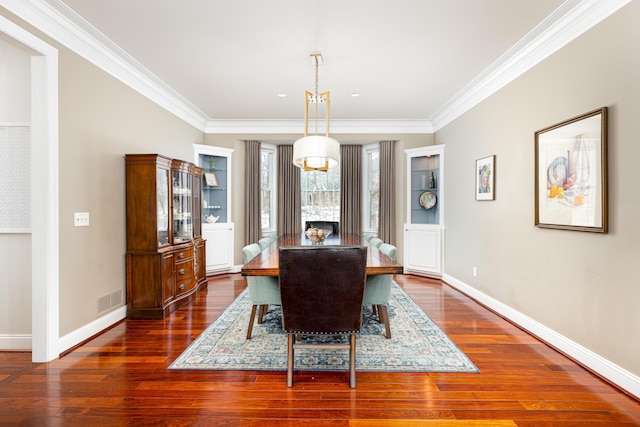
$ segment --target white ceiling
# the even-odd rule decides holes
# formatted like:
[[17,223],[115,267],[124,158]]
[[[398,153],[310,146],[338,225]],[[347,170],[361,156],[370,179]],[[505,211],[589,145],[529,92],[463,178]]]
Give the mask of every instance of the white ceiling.
[[238,121],[300,120],[304,111],[304,90],[314,90],[314,68],[309,58],[310,52],[322,52],[324,61],[319,70],[319,90],[331,90],[331,121],[405,121],[444,122],[454,106],[471,93],[495,86],[490,76],[499,74],[524,56],[535,56],[532,47],[546,43],[544,35],[552,31],[586,2],[577,0],[327,0],[63,0],[79,16],[75,16],[57,0],[46,0],[97,40],[114,42],[122,51],[115,53],[148,75],[154,75],[191,108],[210,122]]

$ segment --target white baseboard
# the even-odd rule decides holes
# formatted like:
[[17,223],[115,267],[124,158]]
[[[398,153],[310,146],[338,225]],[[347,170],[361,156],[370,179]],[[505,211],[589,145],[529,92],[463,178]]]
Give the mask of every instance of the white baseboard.
[[464,293],[508,319],[520,327],[561,351],[630,394],[640,399],[640,377],[624,369],[575,342],[569,339],[527,316],[461,281],[445,273],[441,279],[454,288]]
[[31,351],[32,347],[32,334],[0,334],[0,350],[6,351],[27,350]]
[[64,352],[85,341],[95,335],[107,329],[116,323],[126,318],[127,307],[123,306],[72,332],[60,338],[58,344],[58,353]]

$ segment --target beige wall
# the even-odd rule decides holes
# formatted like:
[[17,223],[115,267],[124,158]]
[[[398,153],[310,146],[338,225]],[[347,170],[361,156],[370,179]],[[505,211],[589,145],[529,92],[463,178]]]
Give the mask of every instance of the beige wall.
[[[0,335],[31,335],[31,233],[0,233],[0,270],[3,276],[0,285]],[[31,70],[29,53],[15,42],[0,36],[0,122],[27,123],[31,122],[30,101],[30,76]]]
[[[203,133],[192,127],[78,56],[60,47],[59,66],[59,85],[60,247],[60,335],[63,336],[95,320],[97,316],[97,297],[111,291],[125,288],[125,181],[124,154],[129,153],[160,153],[167,156],[193,161],[193,143],[203,143]],[[73,212],[90,212],[90,227],[73,227]]]
[[31,122],[31,116],[30,90],[31,80],[30,75],[31,69],[30,63],[31,57],[28,48],[22,46],[17,42],[0,32],[0,122]]
[[[640,2],[633,2],[452,123],[436,133],[436,143],[446,144],[446,189],[447,193],[445,255],[445,272],[635,374],[640,375],[640,285],[634,267],[640,257],[640,204],[637,186],[637,160],[640,156],[640,145],[637,140],[637,126],[640,115]],[[609,234],[540,229],[534,227],[534,131],[604,106],[609,106]],[[496,201],[476,202],[473,193],[475,159],[496,154]],[[473,266],[477,266],[478,278],[472,275]]]

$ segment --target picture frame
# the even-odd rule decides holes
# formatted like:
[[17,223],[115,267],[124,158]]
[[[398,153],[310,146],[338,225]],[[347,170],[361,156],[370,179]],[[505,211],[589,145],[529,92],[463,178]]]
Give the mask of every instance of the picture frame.
[[209,186],[217,187],[218,185],[218,181],[216,176],[214,172],[206,172],[204,173],[206,185]]
[[495,155],[492,155],[476,160],[475,171],[475,199],[479,201],[488,200],[495,200]]
[[541,228],[559,229],[603,233],[608,233],[607,147],[607,107],[603,107],[534,132],[535,146],[535,226]]

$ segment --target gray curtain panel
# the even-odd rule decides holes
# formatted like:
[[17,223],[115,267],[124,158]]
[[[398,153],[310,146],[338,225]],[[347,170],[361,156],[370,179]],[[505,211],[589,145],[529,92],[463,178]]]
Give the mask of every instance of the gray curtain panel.
[[388,244],[396,245],[395,226],[396,219],[395,216],[395,171],[394,148],[394,141],[380,141],[380,189],[379,216],[378,237]]
[[277,234],[302,233],[301,214],[300,175],[300,169],[293,165],[293,145],[277,145],[277,173],[278,197],[277,210],[278,214],[277,225]]
[[260,141],[245,141],[245,241],[245,245],[258,242],[261,236],[261,213],[260,202],[261,198],[260,179],[261,144]]
[[340,148],[340,195],[341,199],[340,212],[340,233],[352,233],[360,235],[362,230],[361,222],[362,220],[362,145],[341,145]]

